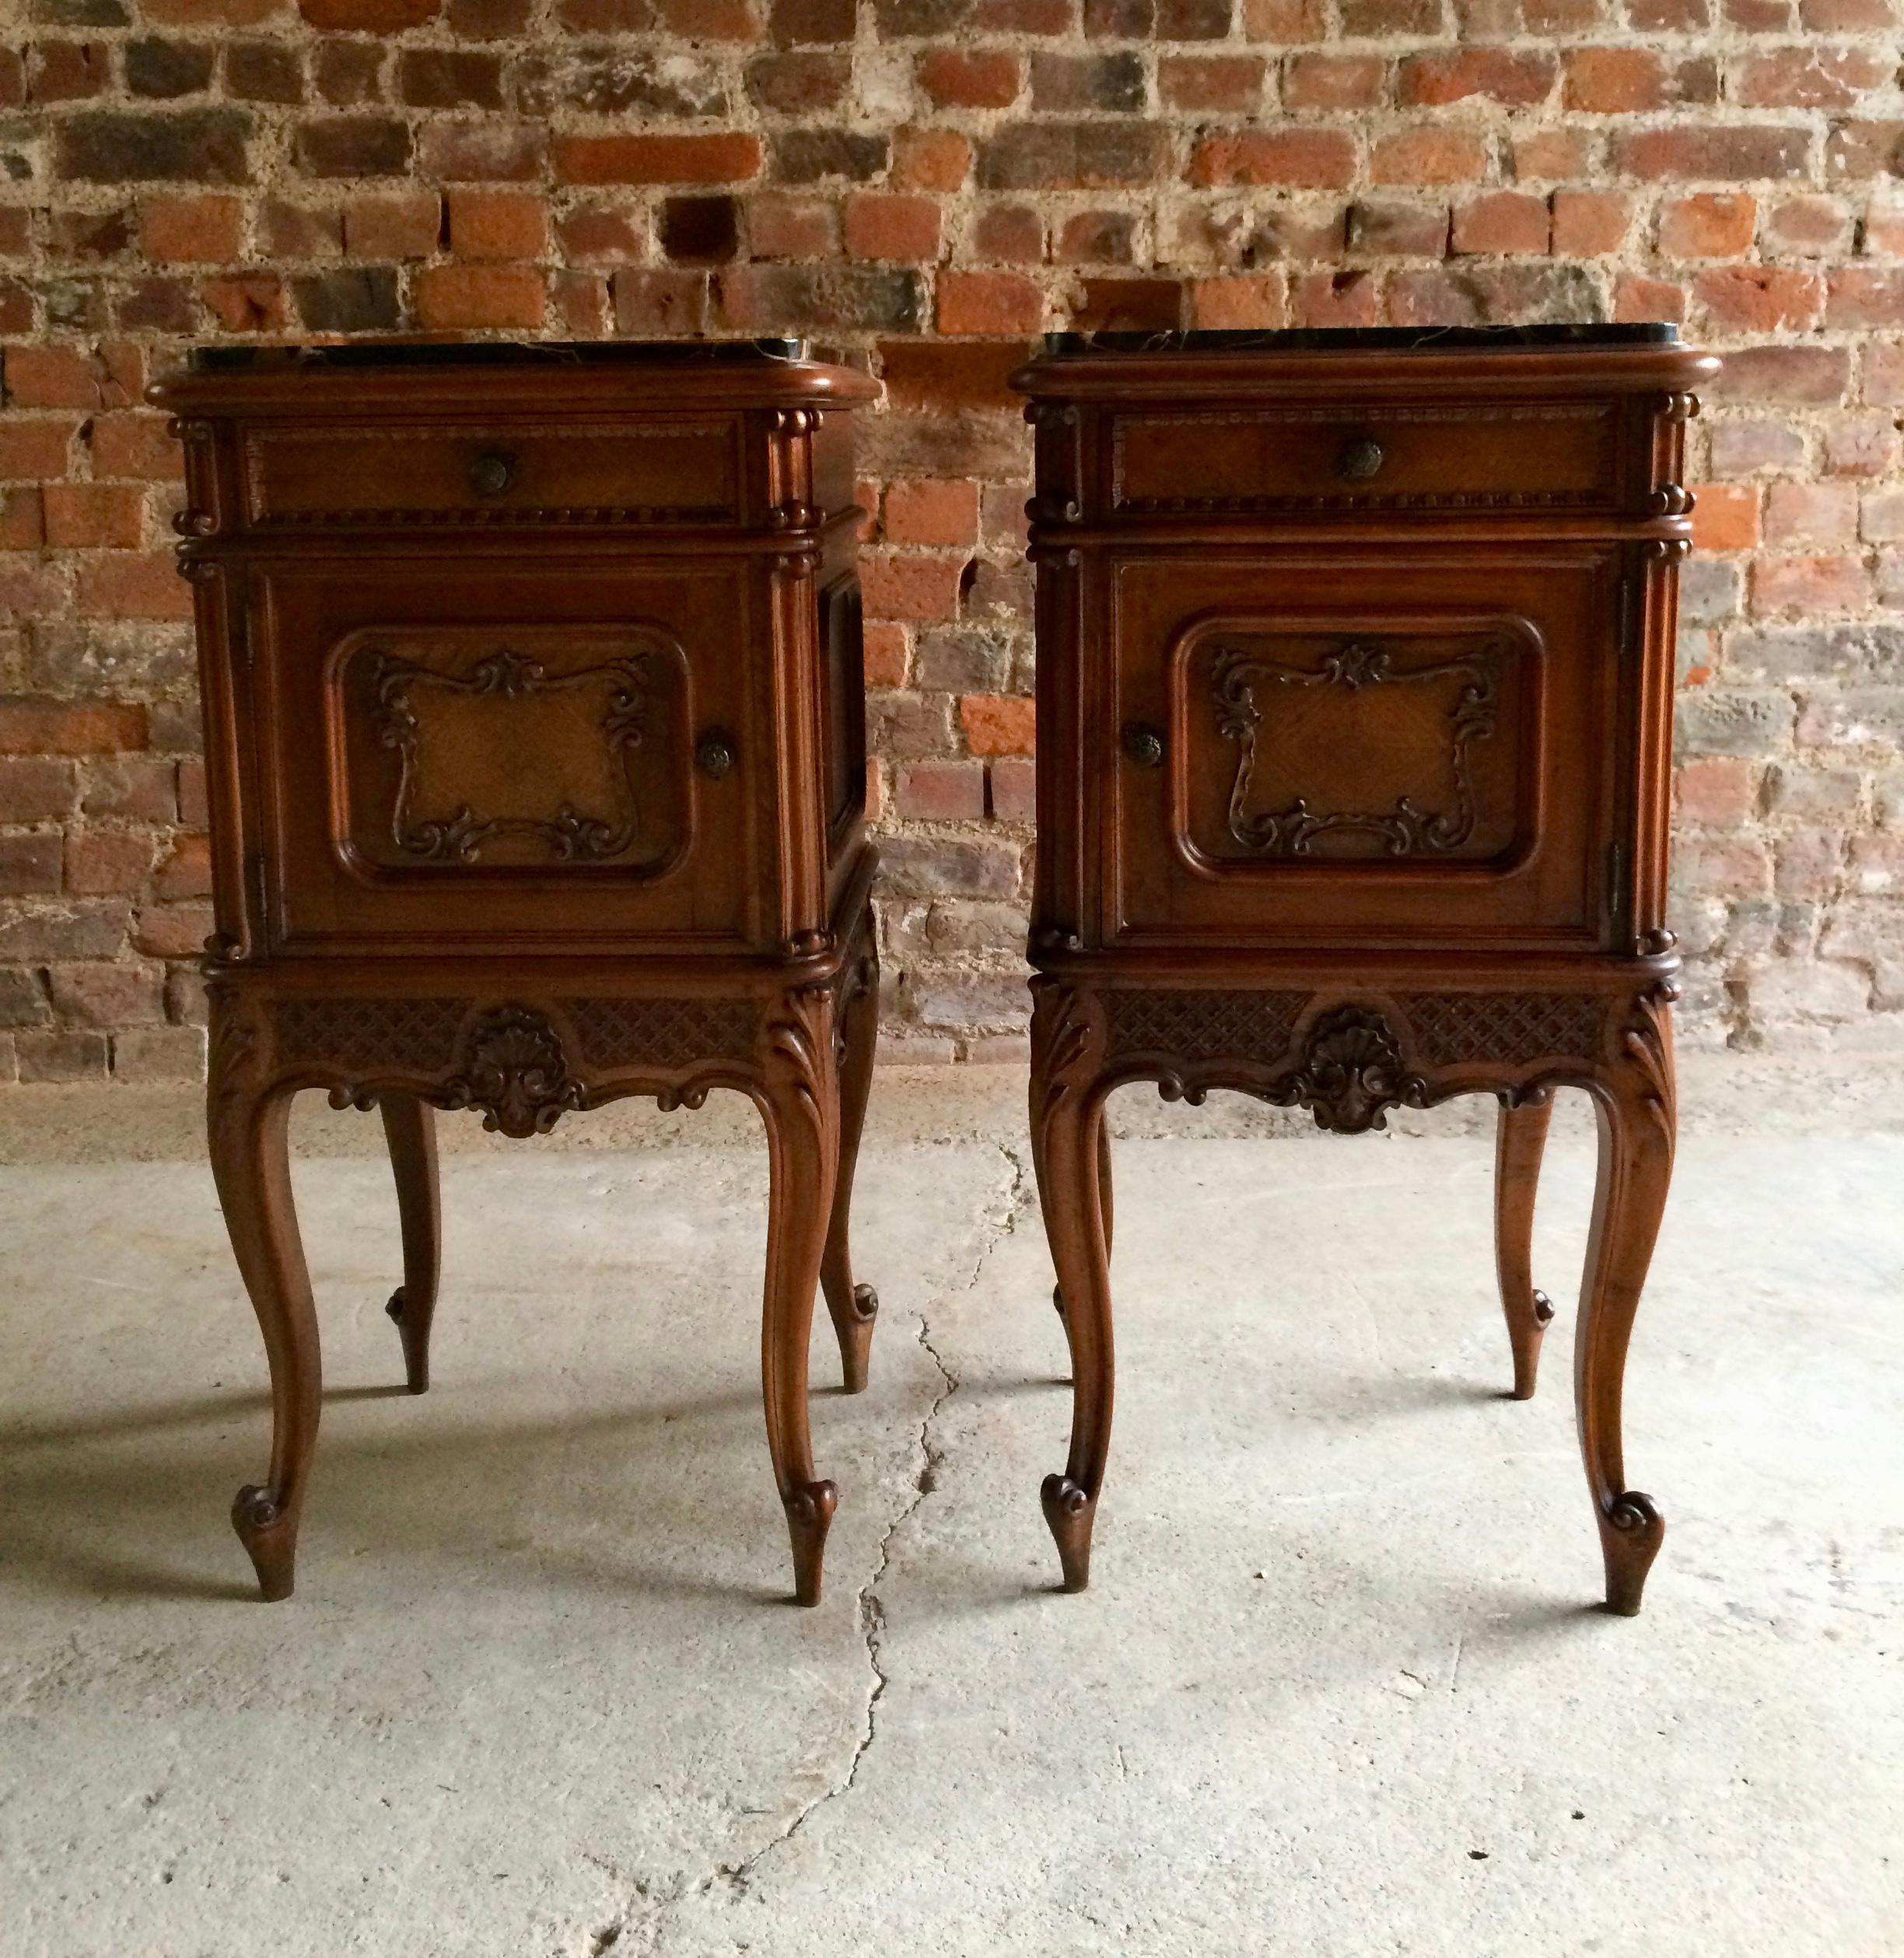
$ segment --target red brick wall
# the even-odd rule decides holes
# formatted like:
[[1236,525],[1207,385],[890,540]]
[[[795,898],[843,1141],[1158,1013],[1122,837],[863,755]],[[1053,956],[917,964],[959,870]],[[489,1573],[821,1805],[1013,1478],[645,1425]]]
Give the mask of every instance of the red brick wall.
[[937,1055],[1012,1051],[1024,1013],[1018,957],[1029,851],[1029,581],[1018,557],[1027,443],[1002,380],[1027,336],[1055,323],[1241,325],[1669,316],[1734,358],[1694,439],[1704,545],[1686,578],[1678,926],[1696,961],[1689,1019],[1706,1039],[1868,1038],[1904,1005],[1904,556],[1897,410],[1904,400],[1904,114],[1892,0],[13,0],[0,33],[0,1077],[181,1075],[199,1065],[197,988],[184,963],[207,928],[202,800],[185,596],[166,554],[177,464],[140,388],[186,342],[217,337],[443,329],[581,336],[803,329],[864,350],[887,376],[889,404],[865,429],[869,656],[881,820],[888,834],[890,1018],[896,1051]]

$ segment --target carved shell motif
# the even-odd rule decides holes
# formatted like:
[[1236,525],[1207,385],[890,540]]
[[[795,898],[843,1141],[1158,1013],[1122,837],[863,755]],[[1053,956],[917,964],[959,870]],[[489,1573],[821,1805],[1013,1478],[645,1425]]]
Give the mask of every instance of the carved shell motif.
[[548,1132],[562,1113],[583,1107],[583,1088],[569,1075],[559,1037],[546,1016],[527,1009],[507,1006],[486,1014],[475,1023],[470,1033],[467,1067],[445,1085],[443,1105],[451,1109],[474,1108],[484,1111],[485,1128],[517,1139]]
[[1274,1097],[1280,1105],[1307,1107],[1321,1128],[1350,1135],[1384,1128],[1387,1110],[1402,1105],[1422,1106],[1426,1096],[1426,1082],[1405,1070],[1397,1038],[1382,1016],[1367,1009],[1345,1005],[1319,1017],[1308,1032],[1302,1067],[1280,1086]]

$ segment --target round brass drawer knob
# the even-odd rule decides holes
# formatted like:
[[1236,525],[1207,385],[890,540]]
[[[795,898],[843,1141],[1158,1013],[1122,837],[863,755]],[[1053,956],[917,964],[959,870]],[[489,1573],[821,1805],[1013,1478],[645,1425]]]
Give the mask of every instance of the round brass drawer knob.
[[516,462],[514,457],[503,452],[491,451],[478,456],[469,466],[469,482],[476,495],[488,498],[500,496],[509,488],[516,477]]
[[1146,724],[1133,722],[1126,724],[1122,731],[1121,743],[1125,755],[1137,766],[1153,769],[1161,766],[1165,750],[1163,738],[1158,729]]
[[1343,447],[1337,459],[1336,467],[1339,475],[1348,481],[1365,481],[1375,476],[1382,467],[1385,459],[1382,447],[1371,439],[1363,438],[1350,442]]
[[723,729],[711,729],[699,739],[695,752],[695,764],[702,774],[712,780],[721,780],[731,772],[737,763],[737,753],[732,736]]

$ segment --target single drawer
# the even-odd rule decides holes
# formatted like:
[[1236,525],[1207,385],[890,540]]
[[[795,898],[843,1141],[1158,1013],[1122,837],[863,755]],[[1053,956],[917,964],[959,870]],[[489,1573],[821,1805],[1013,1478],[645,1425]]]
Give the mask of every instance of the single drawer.
[[1358,511],[1427,513],[1608,508],[1619,502],[1618,401],[1395,404],[1289,403],[1236,408],[1160,408],[1118,412],[1111,419],[1111,498],[1114,510],[1130,514],[1332,515]]
[[251,427],[243,442],[243,502],[248,521],[262,526],[444,524],[523,526],[587,523],[697,524],[737,521],[740,502],[738,418],[717,417],[703,421],[651,420],[558,425],[441,427],[394,423]]

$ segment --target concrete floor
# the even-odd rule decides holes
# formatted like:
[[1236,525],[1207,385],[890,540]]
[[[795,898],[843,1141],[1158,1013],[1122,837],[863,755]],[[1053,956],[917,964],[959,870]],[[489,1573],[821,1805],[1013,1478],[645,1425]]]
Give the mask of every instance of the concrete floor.
[[[264,1362],[225,1246],[188,1097],[10,1091],[0,1103],[0,1953],[5,1958],[484,1954],[1881,1954],[1904,1948],[1904,1077],[1754,1070],[1716,1056],[1689,1068],[1687,1136],[1629,1377],[1629,1463],[1669,1520],[1642,1618],[1598,1613],[1598,1554],[1570,1428],[1570,1312],[1555,1323],[1539,1399],[1514,1404],[1490,1265],[1488,1151],[1472,1120],[1447,1140],[1286,1141],[1282,1118],[1129,1103],[1118,1159],[1121,1395],[1091,1592],[1059,1596],[1036,1489],[1062,1459],[1069,1404],[1013,1075],[882,1076],[859,1199],[859,1265],[884,1299],[870,1393],[842,1397],[824,1326],[815,1346],[818,1456],[843,1490],[821,1610],[793,1610],[757,1404],[755,1323],[765,1173],[744,1113],[565,1124],[569,1147],[502,1146],[448,1124],[447,1263],[432,1393],[406,1397],[383,1303],[397,1271],[394,1216],[369,1117],[303,1120],[300,1195],[326,1333],[329,1396],[295,1600],[258,1606],[225,1506],[264,1460]],[[1590,1121],[1576,1107],[1556,1118],[1538,1267],[1558,1299],[1579,1257],[1591,1165]]]

